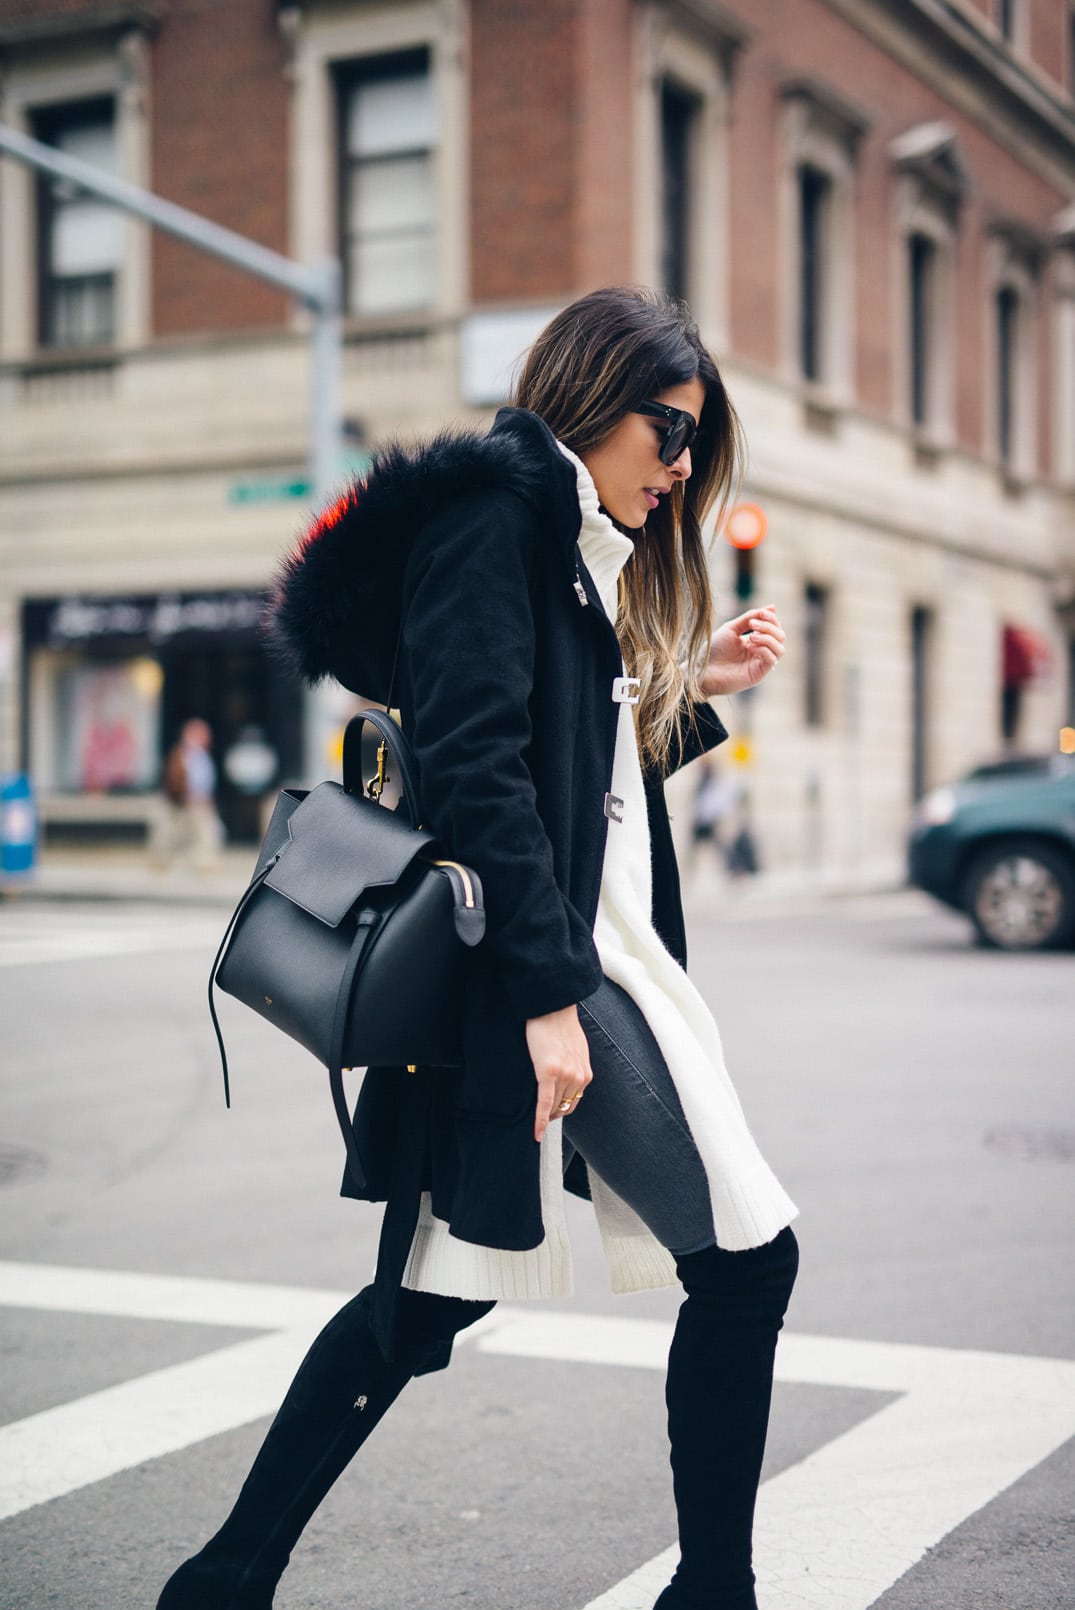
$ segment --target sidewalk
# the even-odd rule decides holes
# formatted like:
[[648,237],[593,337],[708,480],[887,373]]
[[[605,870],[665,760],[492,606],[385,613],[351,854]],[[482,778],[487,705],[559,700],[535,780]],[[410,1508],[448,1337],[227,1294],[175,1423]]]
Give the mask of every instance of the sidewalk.
[[[225,849],[211,871],[181,865],[165,868],[153,864],[144,850],[128,848],[47,849],[41,854],[35,872],[26,879],[0,880],[0,901],[144,902],[234,907],[249,880],[256,857],[256,846]],[[757,912],[849,897],[895,893],[904,886],[899,867],[877,865],[850,870],[764,872],[750,877],[730,878],[712,866],[683,872],[683,900],[686,916],[702,919],[719,909],[724,916],[736,912]]]
[[0,879],[0,901],[10,905],[20,901],[146,902],[234,907],[249,880],[256,857],[256,846],[223,850],[216,865],[207,870],[181,865],[162,867],[153,863],[145,850],[128,848],[44,849],[33,873],[26,878]]

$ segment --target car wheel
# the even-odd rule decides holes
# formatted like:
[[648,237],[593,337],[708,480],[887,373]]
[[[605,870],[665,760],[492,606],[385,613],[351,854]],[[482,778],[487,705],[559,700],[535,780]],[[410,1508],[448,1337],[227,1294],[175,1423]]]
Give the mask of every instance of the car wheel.
[[974,860],[964,884],[964,904],[983,943],[1007,950],[1034,950],[1062,945],[1075,936],[1075,868],[1061,850],[1031,840],[1012,840],[992,845]]

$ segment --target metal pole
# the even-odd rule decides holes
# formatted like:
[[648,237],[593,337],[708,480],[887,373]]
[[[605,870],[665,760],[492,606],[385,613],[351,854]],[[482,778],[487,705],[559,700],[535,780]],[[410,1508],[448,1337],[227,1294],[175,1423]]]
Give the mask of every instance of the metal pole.
[[40,142],[0,124],[0,150],[67,181],[240,268],[287,291],[311,307],[315,306],[320,288],[318,273],[203,217]]
[[315,320],[311,369],[311,477],[315,496],[320,504],[328,500],[341,475],[341,412],[340,399],[342,360],[342,277],[339,259],[324,259],[316,268],[322,283],[320,299],[314,311]]
[[31,138],[0,123],[0,151],[63,180],[292,295],[315,315],[311,336],[312,401],[309,425],[309,474],[318,499],[327,496],[338,478],[341,441],[340,390],[342,327],[341,304],[341,271],[338,259],[327,259],[313,267],[305,266],[175,204]]
[[[312,267],[301,265],[226,228],[0,124],[0,152],[64,180],[292,295],[311,311],[310,356],[311,381],[308,459],[309,474],[316,501],[327,501],[341,476],[342,275],[339,259],[329,258]],[[324,773],[326,736],[338,726],[338,715],[321,692],[308,696],[306,728],[306,765],[312,778]]]

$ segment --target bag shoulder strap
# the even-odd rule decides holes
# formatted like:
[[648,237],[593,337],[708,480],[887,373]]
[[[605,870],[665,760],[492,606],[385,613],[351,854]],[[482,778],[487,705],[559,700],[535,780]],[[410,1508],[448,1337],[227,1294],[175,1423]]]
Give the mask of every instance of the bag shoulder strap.
[[[365,1176],[356,1142],[343,1084],[343,1046],[354,979],[372,934],[382,914],[371,908],[365,908],[358,914],[356,932],[338,989],[329,1048],[328,1067],[330,1091],[347,1154],[348,1165],[355,1185],[360,1192],[365,1186]],[[208,990],[209,1010],[220,1054],[226,1106],[230,1109],[230,1086],[227,1057],[214,995],[218,971],[235,928],[244,911],[276,863],[277,855],[257,873],[243,894],[229,922],[210,971]]]
[[361,771],[361,744],[363,729],[366,725],[372,726],[392,753],[397,767],[403,793],[403,805],[412,827],[418,828],[421,823],[416,764],[410,744],[398,723],[383,710],[372,708],[360,712],[350,719],[345,730],[343,746],[343,786],[347,793],[362,793],[364,788]]
[[230,1108],[230,1087],[227,1058],[221,1029],[215,1005],[214,990],[219,969],[236,926],[248,904],[275,866],[279,856],[279,851],[256,873],[241,897],[229,921],[210,970],[208,989],[208,1002],[211,1019],[218,1045],[221,1061],[226,1107]]
[[365,1188],[366,1180],[356,1141],[343,1083],[343,1048],[354,980],[376,924],[381,920],[381,914],[370,907],[358,912],[356,932],[338,989],[328,1056],[328,1073],[331,1096],[347,1154],[347,1164],[355,1187],[360,1192]]

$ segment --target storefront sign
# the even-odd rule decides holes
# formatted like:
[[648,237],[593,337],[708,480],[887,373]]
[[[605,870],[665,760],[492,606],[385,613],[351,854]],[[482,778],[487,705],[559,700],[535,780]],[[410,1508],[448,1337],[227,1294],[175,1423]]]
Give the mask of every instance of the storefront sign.
[[265,601],[262,593],[235,592],[203,594],[174,594],[149,597],[89,599],[69,598],[27,605],[28,638],[31,642],[59,648],[106,639],[139,639],[158,645],[180,636],[254,632],[258,628]]

